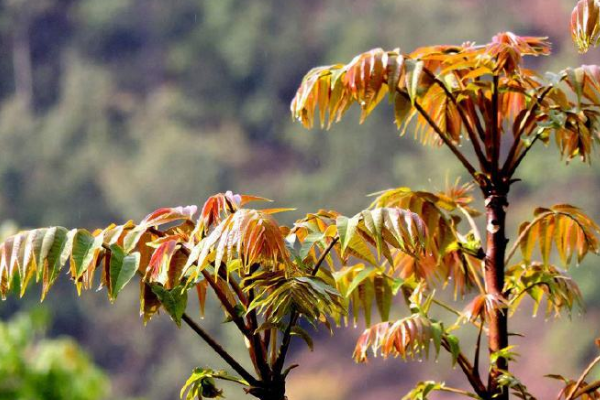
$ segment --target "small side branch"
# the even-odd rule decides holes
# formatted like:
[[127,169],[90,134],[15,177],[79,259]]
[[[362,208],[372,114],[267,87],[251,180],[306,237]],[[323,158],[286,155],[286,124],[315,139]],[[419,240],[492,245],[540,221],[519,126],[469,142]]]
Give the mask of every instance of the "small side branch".
[[432,119],[422,107],[419,103],[415,101],[415,107],[420,114],[434,130],[438,135],[443,142],[452,152],[458,159],[463,165],[469,173],[475,180],[475,181],[479,181],[477,175],[477,171],[473,166],[467,159],[450,140],[439,127]]
[[424,68],[423,71],[427,75],[443,90],[446,95],[455,106],[464,125],[477,157],[481,167],[485,172],[488,168],[488,162],[483,152],[478,138],[463,108],[459,104],[453,93],[447,88],[445,84],[441,81],[428,69]]
[[228,364],[243,378],[252,386],[257,386],[260,382],[255,378],[231,356],[222,346],[205,331],[185,313],[182,316],[182,320],[196,333]]
[[[457,362],[459,366],[467,378],[472,387],[480,398],[488,398],[488,394],[487,389],[481,380],[479,373],[471,364],[464,354],[459,353],[457,358]],[[444,337],[442,341],[442,346],[449,352],[451,352],[451,348],[449,343]]]
[[587,376],[591,371],[600,361],[600,356],[597,357],[597,358],[593,360],[583,372],[577,381],[575,385],[571,390],[569,394],[566,396],[565,400],[571,400],[575,399],[575,395]]
[[[502,169],[502,172],[504,176],[508,173],[512,174],[516,168],[518,159],[517,156],[518,151],[521,146],[521,138],[523,135],[525,127],[529,118],[534,117],[544,99],[553,88],[551,84],[550,86],[546,87],[539,97],[536,97],[536,102],[531,107],[518,130],[514,135],[514,140],[508,154],[504,165]],[[523,151],[527,152],[533,143],[533,142]],[[537,141],[537,136],[533,139]]]

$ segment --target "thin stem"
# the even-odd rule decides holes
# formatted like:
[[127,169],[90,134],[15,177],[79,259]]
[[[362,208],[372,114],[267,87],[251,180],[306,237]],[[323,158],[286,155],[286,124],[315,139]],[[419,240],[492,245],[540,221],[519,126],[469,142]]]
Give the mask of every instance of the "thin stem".
[[[488,396],[487,390],[480,377],[478,371],[474,369],[467,358],[460,351],[457,357],[457,362],[459,366],[467,378],[472,387],[479,396],[483,398],[487,398]],[[444,337],[442,340],[442,345],[448,352],[452,353],[450,345],[447,339]]]
[[[434,130],[445,144],[459,160],[467,170],[472,177],[477,181],[479,180],[477,176],[477,171],[466,158],[450,140],[439,127],[416,100],[414,103],[415,108]],[[404,95],[408,96],[407,94]]]
[[531,116],[535,116],[535,114],[544,99],[548,93],[552,90],[553,86],[551,85],[546,87],[539,97],[536,97],[536,101],[527,113],[527,116],[523,120],[520,127],[518,127],[518,131],[514,133],[514,140],[510,149],[504,165],[502,169],[503,174],[511,170],[511,166],[515,159],[514,159],[521,144],[521,140],[520,139],[523,134],[524,127],[526,126],[528,120]]
[[[266,354],[263,343],[259,333],[254,333],[255,327],[253,329],[252,324],[257,321],[252,320],[248,326],[243,319],[238,315],[234,307],[229,301],[226,295],[216,281],[206,269],[202,269],[201,273],[206,281],[207,281],[217,296],[220,302],[232,319],[234,323],[243,335],[247,338],[251,345],[249,349],[250,355],[256,370],[260,374],[261,378],[266,379],[269,377],[271,372],[267,363]],[[148,230],[158,236],[165,237],[165,233],[153,227]],[[186,256],[190,256],[190,250],[184,246],[181,246],[181,250]],[[243,301],[248,301],[244,295],[240,300]],[[235,286],[232,286],[235,290]]]
[[434,298],[432,298],[432,302],[437,305],[451,313],[459,317],[462,317],[462,315],[459,311],[455,309],[443,302]]
[[251,302],[246,296],[236,280],[231,278],[227,272],[225,268],[223,268],[223,263],[219,269],[219,276],[226,281],[227,281],[236,294],[236,295],[240,300],[243,305],[247,307]]
[[339,240],[339,236],[335,236],[327,247],[320,256],[311,272],[312,277],[316,276],[319,270],[321,265],[324,261],[334,246]]
[[580,389],[573,395],[573,399],[578,399],[576,398],[580,397],[585,394],[591,393],[599,389],[600,387],[600,381],[596,381],[588,385],[584,386]]
[[513,298],[509,300],[508,304],[510,306],[522,296],[531,289],[536,286],[541,285],[547,285],[547,283],[545,282],[536,282],[528,285],[516,294]]
[[481,243],[482,238],[479,230],[473,218],[467,211],[465,208],[459,205],[458,208],[465,216],[473,232],[475,239]]
[[541,132],[537,134],[536,134],[531,142],[527,145],[523,151],[519,156],[510,170],[508,170],[505,174],[505,176],[509,179],[513,176],[516,171],[518,167],[531,149],[535,143],[541,136]]
[[[297,324],[299,317],[298,310],[294,309],[290,317],[290,321],[284,333],[278,357],[273,368],[274,375],[279,375],[284,367],[285,360],[291,341],[291,335],[293,327]],[[339,236],[335,236],[325,250],[322,253],[316,263],[311,273],[312,276],[316,276],[322,264],[335,245],[339,240]]]
[[484,144],[485,142],[485,138],[486,134],[476,110],[471,99],[467,102],[468,109],[474,119],[475,126],[477,130],[480,139]]
[[476,344],[475,351],[473,366],[474,371],[479,371],[480,350],[481,348],[481,341],[483,330],[483,325],[484,327],[483,321],[482,321],[479,327],[478,335]]
[[481,399],[481,397],[473,393],[460,389],[444,386],[439,389],[439,391],[441,391],[458,394],[476,399]]
[[182,316],[182,320],[195,332],[228,364],[243,378],[252,386],[257,386],[260,382],[255,378],[231,356],[222,346],[205,331],[185,313]]
[[487,160],[485,156],[482,151],[481,146],[477,137],[465,113],[463,108],[459,105],[456,98],[453,94],[446,86],[443,82],[438,79],[430,70],[424,68],[423,70],[425,74],[432,78],[437,85],[444,91],[446,95],[454,105],[456,108],[468,134],[470,141],[471,141],[482,170],[487,170],[488,166]]
[[577,381],[575,385],[571,390],[569,394],[566,396],[565,400],[572,400],[575,398],[574,396],[578,389],[584,381],[587,376],[591,371],[600,361],[600,356],[599,356],[591,362],[583,372]]

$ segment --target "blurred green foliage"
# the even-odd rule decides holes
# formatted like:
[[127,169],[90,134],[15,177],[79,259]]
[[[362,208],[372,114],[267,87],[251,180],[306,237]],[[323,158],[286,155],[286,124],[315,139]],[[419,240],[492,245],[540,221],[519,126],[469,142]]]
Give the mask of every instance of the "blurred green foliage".
[[39,311],[26,314],[22,313],[14,316],[6,322],[0,322],[0,394],[0,399],[5,400],[98,400],[104,398],[109,392],[110,385],[106,375],[91,361],[89,357],[73,339],[64,337],[53,339],[43,338],[49,314]]

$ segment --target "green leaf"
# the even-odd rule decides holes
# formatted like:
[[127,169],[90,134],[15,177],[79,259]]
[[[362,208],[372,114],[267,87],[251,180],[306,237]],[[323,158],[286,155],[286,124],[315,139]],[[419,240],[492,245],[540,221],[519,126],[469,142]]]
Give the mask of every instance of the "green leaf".
[[140,261],[140,253],[137,252],[127,255],[121,247],[117,245],[111,245],[110,274],[110,278],[109,297],[114,301],[117,297],[119,293],[124,287],[133,277],[136,273],[138,269]]
[[95,237],[86,230],[78,230],[75,234],[73,241],[73,247],[71,256],[71,260],[74,265],[75,279],[79,279],[96,257],[96,251],[102,247],[102,235]]
[[322,240],[325,236],[325,234],[320,232],[311,233],[307,235],[302,244],[299,251],[299,256],[303,261],[307,257],[314,244]]
[[187,292],[181,290],[181,287],[177,287],[171,290],[168,290],[158,284],[152,284],[151,287],[153,293],[157,296],[163,307],[171,317],[179,328],[181,325],[181,318],[185,311],[187,303]]
[[431,392],[443,390],[444,386],[445,387],[443,383],[439,383],[432,381],[427,381],[423,382],[419,382],[415,388],[402,398],[402,400],[427,400],[429,395]]
[[180,391],[180,397],[183,398],[187,390],[186,400],[202,399],[204,397],[211,398],[222,397],[222,390],[216,388],[215,379],[225,380],[238,383],[244,386],[249,386],[249,383],[243,379],[230,375],[225,371],[216,371],[209,369],[195,368],[190,376]]
[[443,325],[439,322],[432,322],[431,327],[432,338],[435,348],[436,352],[436,359],[439,354],[441,346],[442,340],[442,339],[444,332]]
[[61,269],[67,260],[71,250],[73,235],[67,229],[60,227],[50,228],[44,238],[42,245],[42,252],[47,251],[47,255],[41,259],[43,277],[42,300],[44,299],[49,289],[56,279]]
[[345,297],[349,297],[352,293],[363,281],[371,276],[376,270],[374,267],[369,267],[367,266],[361,271],[356,275],[348,287],[348,288],[345,294],[344,292]]
[[350,219],[344,216],[337,217],[336,223],[338,230],[338,234],[340,238],[341,252],[343,257],[351,240],[355,235],[360,218],[358,215],[351,218]]
[[304,340],[308,346],[311,351],[315,350],[314,349],[314,346],[313,341],[309,333],[298,325],[294,325],[291,330],[291,334],[294,335],[298,336]]
[[123,246],[124,250],[128,253],[132,251],[136,247],[144,233],[148,230],[148,226],[144,225],[137,226],[126,234],[123,240]]
[[450,348],[450,350],[452,357],[452,364],[453,368],[456,364],[460,353],[460,347],[459,340],[456,336],[449,334],[445,336]]
[[385,321],[389,320],[389,316],[392,303],[393,299],[392,290],[390,283],[390,279],[384,275],[375,275],[374,280],[375,298],[381,320]]

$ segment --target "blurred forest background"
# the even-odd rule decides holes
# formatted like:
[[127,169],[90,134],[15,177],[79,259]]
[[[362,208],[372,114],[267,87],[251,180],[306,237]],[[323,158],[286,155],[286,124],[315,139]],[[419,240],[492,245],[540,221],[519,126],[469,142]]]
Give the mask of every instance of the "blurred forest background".
[[[213,193],[229,190],[274,198],[277,206],[298,208],[287,216],[288,222],[318,208],[331,208],[351,215],[368,205],[367,194],[399,185],[428,190],[441,189],[461,171],[446,149],[427,149],[408,138],[399,139],[390,110],[382,107],[362,126],[352,117],[328,131],[307,131],[290,120],[288,106],[304,73],[313,66],[350,61],[354,55],[374,47],[411,49],[423,45],[489,41],[496,32],[510,30],[522,35],[549,36],[554,45],[554,56],[532,61],[532,68],[555,71],[584,63],[600,63],[600,52],[594,49],[585,57],[578,56],[569,38],[568,19],[576,0],[172,0],[0,0],[0,220],[6,233],[15,227],[60,226],[93,228],[140,218],[158,207],[197,204]],[[111,399],[169,400],[178,398],[178,391],[194,366],[219,365],[211,351],[185,329],[178,330],[165,315],[144,326],[138,315],[137,289],[132,287],[112,306],[103,294],[86,293],[78,300],[73,286],[63,278],[44,304],[52,315],[48,336],[72,335],[111,378]],[[321,331],[312,354],[297,342],[291,361],[302,365],[290,375],[289,400],[364,400],[401,397],[418,379],[457,379],[438,371],[448,360],[419,364],[374,360],[369,367],[351,364],[351,351],[360,329],[337,330],[335,339]],[[523,305],[523,320],[512,329],[530,336],[516,339],[522,357],[518,369],[531,390],[546,399],[557,387],[541,375],[552,372],[573,375],[595,352],[592,339],[600,334],[600,302],[598,258],[574,272],[587,300],[587,316],[545,321],[543,315],[526,324],[531,309]],[[539,149],[519,173],[523,181],[512,194],[510,221],[514,232],[520,220],[530,217],[534,207],[568,201],[599,217],[600,169],[574,162],[567,168],[553,149]],[[235,352],[244,353],[244,344],[235,337],[214,304],[202,324]],[[40,299],[32,295],[22,300],[11,299],[0,304],[0,317],[5,321],[18,311],[36,309]],[[242,391],[225,392],[229,399],[245,399]],[[399,305],[397,315],[408,312]]]

